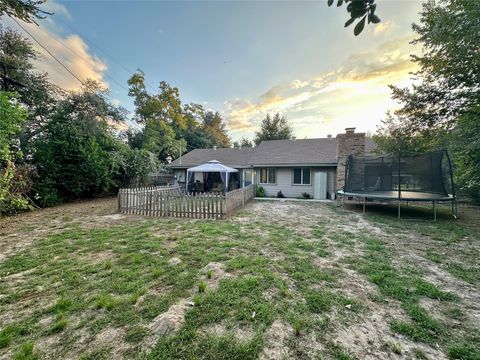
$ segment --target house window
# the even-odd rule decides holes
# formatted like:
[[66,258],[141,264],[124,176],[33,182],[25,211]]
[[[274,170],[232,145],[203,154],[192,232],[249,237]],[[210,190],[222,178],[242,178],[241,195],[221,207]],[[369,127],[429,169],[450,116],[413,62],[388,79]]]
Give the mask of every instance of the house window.
[[260,178],[259,180],[260,184],[275,184],[276,182],[276,169],[274,168],[262,168],[260,169],[259,170]]
[[311,183],[311,175],[310,168],[294,168],[293,171],[293,184],[296,185],[310,185]]

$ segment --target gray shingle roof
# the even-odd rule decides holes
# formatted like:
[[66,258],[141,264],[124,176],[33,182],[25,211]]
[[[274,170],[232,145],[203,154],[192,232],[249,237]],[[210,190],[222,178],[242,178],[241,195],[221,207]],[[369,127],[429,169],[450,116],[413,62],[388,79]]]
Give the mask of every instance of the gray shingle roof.
[[255,157],[251,158],[254,165],[265,165],[276,164],[280,165],[311,164],[321,164],[336,163],[336,138],[321,138],[319,139],[280,140],[267,141],[263,141],[256,149]]
[[[230,148],[208,149],[195,149],[182,156],[182,164],[178,158],[169,165],[172,167],[190,167],[202,164],[212,160],[217,160],[226,165],[236,168],[265,165],[274,165],[278,166],[299,165],[331,164],[333,165],[337,163],[336,148],[336,138],[319,138],[315,139],[281,140],[263,141],[258,147],[235,149]],[[371,152],[375,145],[371,138],[366,138],[365,143],[365,148],[366,152]]]
[[217,149],[195,149],[182,156],[182,165],[179,159],[174,160],[170,165],[174,167],[189,167],[199,165],[207,162],[211,160],[217,160],[224,164],[236,168],[246,167],[251,165],[251,155],[255,148],[243,148],[239,149],[225,148],[221,148]]

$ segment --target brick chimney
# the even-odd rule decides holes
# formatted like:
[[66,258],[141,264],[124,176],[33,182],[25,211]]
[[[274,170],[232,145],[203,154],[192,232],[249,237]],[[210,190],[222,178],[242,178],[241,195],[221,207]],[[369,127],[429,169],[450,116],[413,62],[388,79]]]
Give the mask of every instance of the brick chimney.
[[336,185],[336,189],[338,190],[342,189],[344,185],[345,175],[345,167],[347,159],[350,155],[365,155],[365,133],[355,133],[355,128],[346,128],[345,133],[341,134],[337,134],[336,138],[337,140],[336,150],[337,158],[338,166],[337,164]]

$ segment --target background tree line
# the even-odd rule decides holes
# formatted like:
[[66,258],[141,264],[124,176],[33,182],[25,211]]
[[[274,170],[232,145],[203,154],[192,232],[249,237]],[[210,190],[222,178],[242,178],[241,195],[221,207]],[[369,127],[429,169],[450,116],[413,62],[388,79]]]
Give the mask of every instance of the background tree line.
[[391,86],[393,97],[401,103],[400,109],[389,114],[377,131],[376,141],[381,151],[424,151],[447,148],[453,157],[455,168],[455,176],[458,187],[466,194],[480,201],[480,10],[480,1],[464,0],[442,0],[434,2],[429,1],[424,3],[419,24],[413,24],[413,30],[418,35],[414,43],[420,44],[423,50],[421,55],[411,57],[419,65],[419,69],[414,75],[415,85],[410,88],[402,88]]
[[181,104],[178,89],[160,81],[157,94],[151,94],[146,90],[144,74],[140,71],[132,75],[129,81],[129,95],[133,97],[135,108],[134,119],[143,126],[140,131],[117,131],[115,125],[126,122],[128,114],[126,110],[109,102],[109,93],[97,83],[88,80],[78,91],[66,91],[52,84],[45,73],[38,71],[33,65],[37,55],[29,41],[14,30],[0,28],[0,213],[15,213],[35,206],[44,207],[84,197],[99,196],[114,193],[119,187],[140,184],[145,180],[148,174],[189,149],[215,146],[230,147],[230,140],[226,133],[223,121],[219,113],[206,110],[201,104]]

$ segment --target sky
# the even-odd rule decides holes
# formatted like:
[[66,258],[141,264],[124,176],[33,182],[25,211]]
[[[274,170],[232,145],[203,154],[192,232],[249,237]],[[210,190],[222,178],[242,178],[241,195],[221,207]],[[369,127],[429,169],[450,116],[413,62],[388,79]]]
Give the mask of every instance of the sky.
[[[410,26],[419,20],[421,0],[378,0],[377,14],[383,21],[377,25],[368,25],[361,35],[353,36],[353,27],[343,28],[348,16],[345,8],[328,7],[325,0],[301,1],[76,1],[49,0],[44,7],[55,13],[36,25],[23,24],[39,41],[81,79],[91,78],[101,82],[110,89],[112,102],[123,106],[133,114],[133,101],[128,95],[127,80],[136,69],[144,70],[149,90],[156,91],[159,82],[163,80],[180,89],[182,103],[196,102],[222,114],[229,134],[233,140],[253,137],[265,115],[279,112],[287,117],[298,138],[315,138],[340,133],[347,127],[356,127],[357,131],[374,132],[387,111],[399,106],[392,100],[388,84],[407,86],[411,84],[411,73],[417,69],[409,56],[421,50],[410,42],[415,38]],[[77,89],[81,84],[39,47],[38,68],[49,73],[52,81],[66,89]],[[2,18],[2,25],[18,28],[11,20]]]

